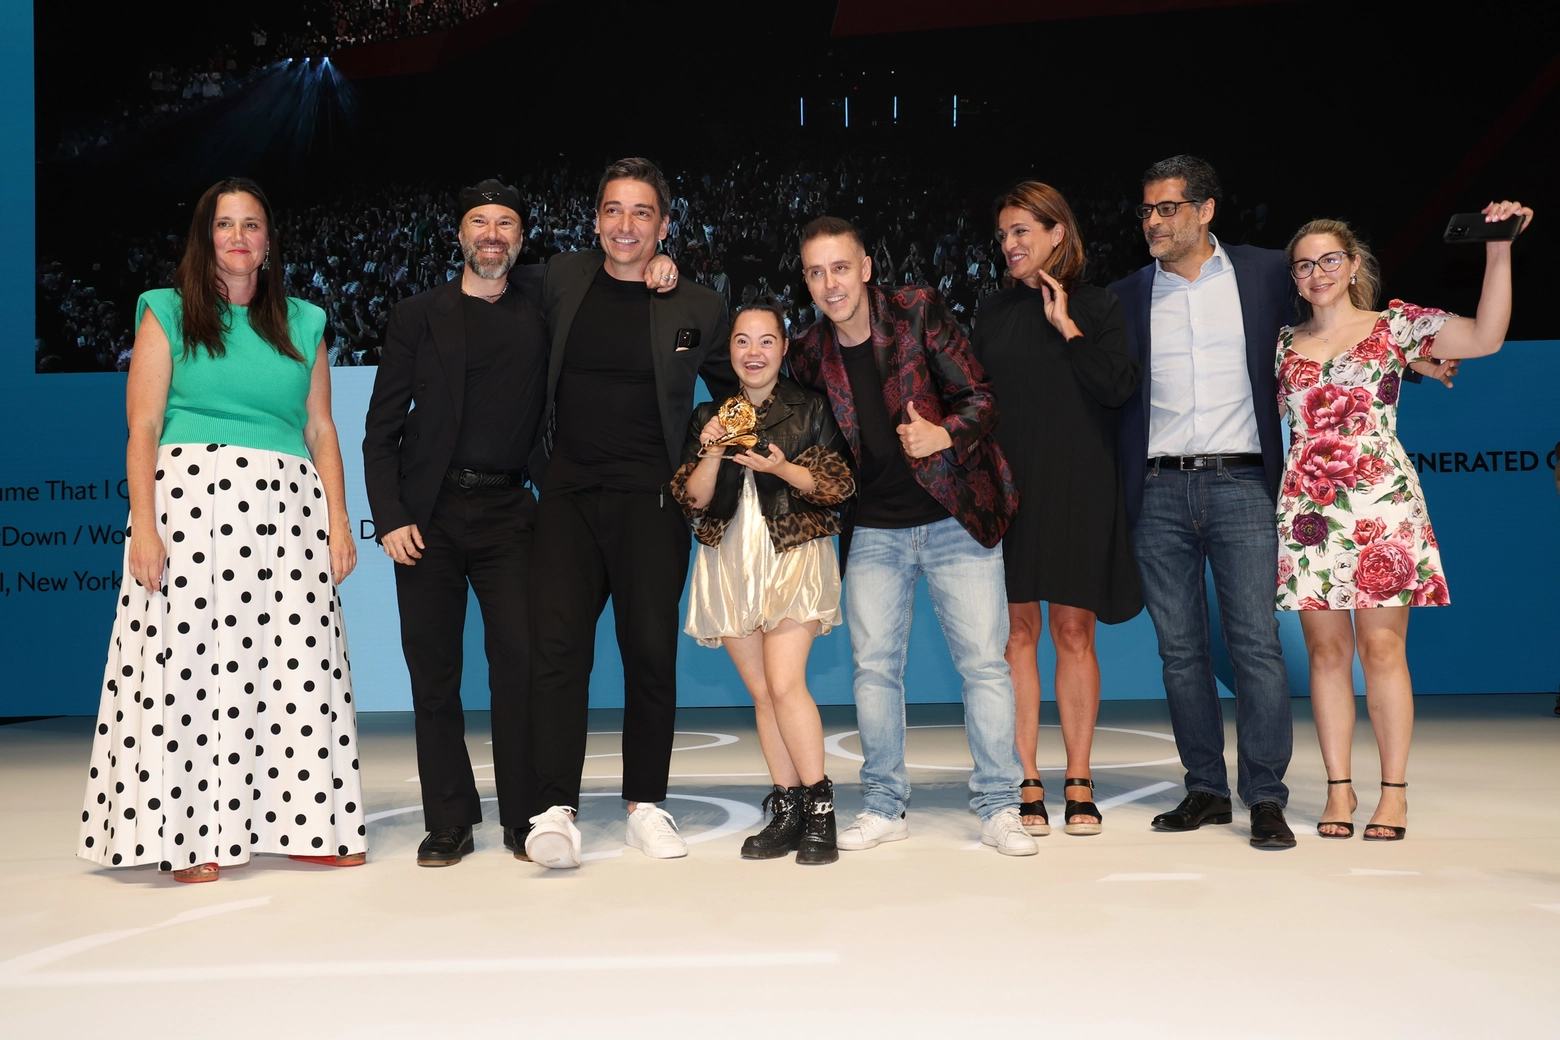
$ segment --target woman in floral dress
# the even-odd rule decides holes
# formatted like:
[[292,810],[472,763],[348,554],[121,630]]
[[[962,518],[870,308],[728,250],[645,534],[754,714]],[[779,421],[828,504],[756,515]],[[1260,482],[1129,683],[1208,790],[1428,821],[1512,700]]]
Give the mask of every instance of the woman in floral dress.
[[[1406,832],[1405,774],[1413,722],[1412,690],[1405,652],[1408,607],[1446,605],[1450,596],[1415,468],[1395,435],[1401,373],[1416,361],[1436,364],[1438,377],[1455,371],[1456,359],[1492,354],[1501,347],[1511,312],[1511,242],[1487,243],[1485,277],[1475,319],[1392,300],[1385,311],[1374,310],[1378,287],[1377,263],[1344,222],[1318,219],[1300,228],[1287,248],[1304,321],[1281,331],[1277,361],[1278,393],[1293,434],[1279,503],[1278,608],[1299,611],[1310,662],[1312,702],[1330,788],[1317,833],[1326,838],[1350,838],[1356,801],[1349,776],[1355,714],[1352,666],[1356,648],[1365,674],[1371,718],[1381,757],[1382,797],[1363,835],[1366,840],[1399,840]],[[1486,206],[1486,220],[1532,220],[1532,211],[1513,201]]]

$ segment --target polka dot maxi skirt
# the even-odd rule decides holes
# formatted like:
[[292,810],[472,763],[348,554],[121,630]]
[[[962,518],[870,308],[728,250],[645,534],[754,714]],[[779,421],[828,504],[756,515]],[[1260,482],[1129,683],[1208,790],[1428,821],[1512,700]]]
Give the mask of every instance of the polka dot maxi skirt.
[[158,526],[169,559],[164,588],[150,593],[127,575],[130,543],[105,673],[77,854],[106,866],[158,863],[165,871],[212,861],[226,867],[247,862],[252,854],[344,855],[366,851],[355,717],[341,602],[330,574],[327,511],[317,472],[308,460],[294,455],[223,445],[181,444],[160,447],[155,489]]

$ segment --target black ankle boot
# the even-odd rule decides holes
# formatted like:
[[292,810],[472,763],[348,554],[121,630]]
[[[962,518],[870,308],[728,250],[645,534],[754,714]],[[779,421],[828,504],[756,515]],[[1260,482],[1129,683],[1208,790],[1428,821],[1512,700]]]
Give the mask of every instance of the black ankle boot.
[[802,833],[802,811],[804,797],[808,789],[803,787],[787,788],[776,785],[762,803],[762,808],[770,810],[773,814],[769,824],[757,834],[747,838],[742,845],[741,854],[742,858],[757,859],[780,858],[797,849]]
[[836,862],[839,856],[836,840],[836,820],[834,812],[831,781],[826,777],[817,783],[805,788],[805,797],[802,807],[802,832],[796,859],[797,864],[818,865]]

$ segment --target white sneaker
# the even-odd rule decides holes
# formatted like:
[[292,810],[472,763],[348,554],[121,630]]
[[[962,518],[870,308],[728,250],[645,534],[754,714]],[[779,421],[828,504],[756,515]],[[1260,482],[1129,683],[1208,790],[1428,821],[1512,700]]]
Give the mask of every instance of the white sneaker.
[[574,823],[573,814],[566,806],[554,806],[541,814],[530,818],[531,830],[525,841],[525,853],[532,862],[547,868],[575,868],[581,865],[581,835]]
[[836,843],[838,849],[848,851],[859,851],[873,848],[884,842],[908,839],[908,822],[904,816],[892,819],[868,812],[861,812],[851,824],[838,833]]
[[983,844],[994,847],[1000,854],[1012,856],[1037,855],[1038,845],[1024,830],[1019,812],[1015,806],[1000,811],[982,823],[981,840]]
[[669,813],[652,803],[642,802],[628,816],[626,826],[626,845],[639,849],[651,858],[670,859],[683,857],[688,854],[687,844],[677,831],[675,822]]

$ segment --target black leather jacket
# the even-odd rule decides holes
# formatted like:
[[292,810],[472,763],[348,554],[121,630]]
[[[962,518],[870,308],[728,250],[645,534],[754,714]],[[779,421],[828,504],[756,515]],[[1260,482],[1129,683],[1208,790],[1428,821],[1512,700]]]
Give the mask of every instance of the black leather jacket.
[[[819,444],[847,461],[852,457],[839,430],[826,397],[803,387],[782,375],[776,384],[773,400],[757,431],[761,437],[778,446],[788,460],[795,460],[805,449]],[[770,521],[789,514],[813,513],[834,514],[839,508],[811,503],[784,480],[771,474],[755,472],[755,484],[763,516]],[[728,520],[735,516],[744,469],[739,465],[721,465],[713,496],[702,512],[711,519]],[[690,422],[681,460],[684,464],[698,461],[701,444],[699,435],[723,402],[711,400],[697,405]]]

